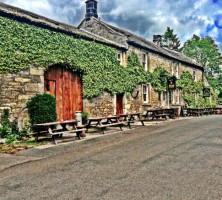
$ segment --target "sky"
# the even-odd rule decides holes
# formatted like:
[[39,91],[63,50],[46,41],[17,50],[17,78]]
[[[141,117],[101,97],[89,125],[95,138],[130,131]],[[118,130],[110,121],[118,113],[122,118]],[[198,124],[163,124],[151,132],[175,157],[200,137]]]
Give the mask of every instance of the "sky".
[[[149,40],[152,40],[153,35],[158,34],[164,34],[168,26],[174,29],[174,33],[178,35],[182,43],[192,38],[193,34],[195,34],[201,37],[211,36],[217,43],[222,53],[222,0],[98,0],[98,5],[99,9],[98,13],[101,20],[118,27],[123,28]],[[85,0],[0,0],[0,2],[16,6],[21,8],[44,16],[55,20],[73,25],[78,26],[84,17],[85,13]]]

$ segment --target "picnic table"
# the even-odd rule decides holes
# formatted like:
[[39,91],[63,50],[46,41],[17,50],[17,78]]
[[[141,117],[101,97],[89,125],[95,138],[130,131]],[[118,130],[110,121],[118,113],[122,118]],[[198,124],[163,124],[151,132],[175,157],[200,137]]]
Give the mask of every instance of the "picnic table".
[[[66,133],[76,133],[77,137],[81,140],[80,133],[86,130],[84,129],[79,129],[77,126],[77,120],[66,120],[68,121],[54,122],[38,124],[33,125],[33,127],[36,132],[36,136],[35,140],[38,141],[38,137],[42,134],[46,134],[52,136],[52,138],[55,144],[57,144],[56,140],[55,139],[56,134],[57,136],[61,137]],[[59,125],[61,125],[62,129],[54,128]],[[70,126],[71,128],[71,130],[68,129],[67,126]]]
[[152,117],[152,119],[153,121],[155,117],[158,121],[160,118],[165,118],[163,119],[167,120],[167,116],[171,116],[170,115],[169,113],[165,113],[166,110],[169,110],[167,109],[150,109],[148,110],[147,110],[145,115],[144,116],[145,118]]
[[144,122],[145,120],[141,118],[141,113],[132,113],[128,114],[120,114],[118,115],[120,119],[121,117],[122,119],[121,121],[125,123],[125,124],[129,126],[130,130],[131,128],[131,123],[133,123],[137,120],[140,121],[143,126],[144,126]]
[[202,116],[204,113],[204,108],[187,108],[188,114],[190,116]]
[[102,117],[90,118],[88,120],[88,124],[86,126],[87,130],[92,127],[96,128],[101,129],[103,134],[105,134],[104,130],[108,127],[114,126],[118,126],[121,130],[122,132],[122,127],[124,123],[119,121],[119,116],[110,116],[106,117]]

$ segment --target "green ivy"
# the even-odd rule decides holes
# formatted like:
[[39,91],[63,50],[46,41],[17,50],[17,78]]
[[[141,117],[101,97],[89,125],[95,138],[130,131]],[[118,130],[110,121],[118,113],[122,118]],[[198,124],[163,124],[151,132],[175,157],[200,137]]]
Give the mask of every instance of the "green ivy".
[[[156,68],[153,73],[146,72],[140,63],[136,53],[132,53],[128,58],[128,63],[127,67],[120,66],[116,58],[116,49],[112,47],[83,39],[70,35],[42,28],[26,23],[19,22],[15,20],[3,17],[0,17],[0,41],[1,45],[0,52],[0,73],[14,73],[28,68],[32,65],[37,67],[41,67],[46,70],[51,66],[59,64],[65,66],[67,66],[74,71],[78,71],[82,74],[83,90],[83,98],[91,98],[97,96],[106,91],[112,94],[117,94],[125,92],[130,92],[138,85],[144,83],[150,83],[156,91],[162,91],[166,90],[166,77],[161,77],[160,74],[167,71],[160,67]],[[185,97],[185,101],[189,103],[189,105],[194,105],[193,94],[198,91],[201,95],[203,84],[202,82],[194,82],[192,76],[186,72],[185,72],[179,81],[178,85],[182,90]]]
[[[180,78],[177,82],[177,86],[182,92],[184,100],[190,108],[191,107],[215,107],[217,103],[216,102],[216,95],[213,89],[211,87],[211,93],[212,101],[210,104],[210,98],[203,98],[203,91],[204,85],[203,81],[194,81],[193,77],[192,76],[189,72],[183,72],[183,73]],[[199,94],[198,102],[195,102],[195,93]]]
[[0,17],[0,41],[1,45],[0,54],[0,73],[12,73],[27,69],[31,65],[44,68],[46,71],[48,67],[58,64],[70,67],[74,71],[82,72],[83,90],[83,95],[85,98],[89,98],[97,96],[106,91],[112,94],[132,91],[138,84],[147,82],[150,78],[150,74],[146,72],[140,64],[134,53],[129,58],[129,67],[120,66],[116,58],[116,49],[112,47],[85,40],[69,35],[49,30],[25,23],[22,23],[8,18]]
[[[157,69],[156,67],[153,73],[152,72],[151,84],[154,89],[154,90],[159,92],[162,91],[166,91],[167,83],[167,78],[171,77],[170,76],[170,75],[166,70],[161,67],[157,67]],[[162,72],[163,74],[165,71],[166,76],[161,76]]]

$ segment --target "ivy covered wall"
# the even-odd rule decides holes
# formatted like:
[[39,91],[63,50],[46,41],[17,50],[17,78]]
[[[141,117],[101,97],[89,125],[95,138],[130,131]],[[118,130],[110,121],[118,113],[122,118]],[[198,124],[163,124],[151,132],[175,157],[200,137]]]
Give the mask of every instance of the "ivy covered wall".
[[89,41],[72,36],[31,25],[26,23],[22,23],[12,19],[0,17],[0,41],[1,45],[0,52],[0,73],[10,73],[17,72],[29,68],[30,65],[46,69],[51,66],[58,64],[70,67],[74,71],[82,72],[83,88],[83,96],[86,98],[94,97],[106,91],[112,94],[119,93],[126,91],[130,91],[140,83],[147,82],[149,78],[149,74],[145,72],[141,66],[130,66],[126,68],[119,65],[116,58],[116,49],[107,45],[103,45],[95,42]]
[[[0,52],[0,73],[15,73],[30,68],[30,66],[40,67],[45,70],[49,67],[58,64],[70,67],[73,71],[77,71],[82,74],[83,86],[83,94],[84,98],[90,98],[98,96],[105,91],[113,94],[132,91],[137,85],[150,82],[156,91],[161,91],[166,88],[165,83],[160,77],[160,73],[164,70],[160,67],[155,69],[153,73],[146,72],[140,64],[138,57],[134,52],[128,58],[127,67],[120,66],[116,58],[116,49],[110,46],[97,43],[62,33],[39,27],[26,23],[19,22],[15,20],[3,17],[0,17],[0,41],[1,45]],[[185,101],[192,106],[200,105],[203,100],[199,97],[199,104],[194,103],[193,98],[194,93],[198,91],[201,97],[200,87],[195,86],[199,83],[190,82],[189,88],[185,82],[185,84],[181,83],[183,79],[181,75],[179,86],[183,92]]]
[[216,94],[215,93],[211,87],[210,91],[211,89],[211,97],[203,98],[203,91],[204,85],[203,81],[194,81],[193,77],[187,70],[185,73],[184,71],[180,78],[177,82],[177,87],[181,90],[185,103],[190,107],[213,107],[217,106]]

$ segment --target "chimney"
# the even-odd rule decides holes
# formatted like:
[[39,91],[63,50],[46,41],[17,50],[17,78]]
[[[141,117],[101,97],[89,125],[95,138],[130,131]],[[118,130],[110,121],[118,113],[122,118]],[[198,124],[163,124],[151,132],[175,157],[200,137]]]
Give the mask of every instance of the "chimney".
[[86,21],[88,21],[93,17],[98,18],[97,9],[97,1],[95,0],[88,0],[84,3],[86,3],[86,13],[85,17]]
[[173,50],[178,50],[177,43],[177,41],[174,41],[173,44]]
[[162,35],[153,35],[153,42],[157,45],[161,47],[162,47]]

